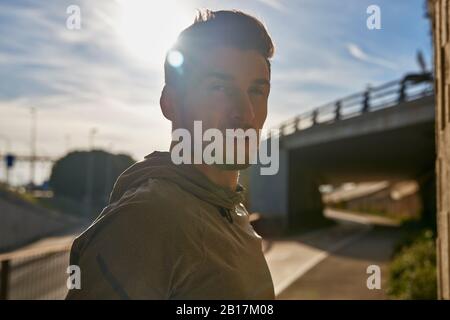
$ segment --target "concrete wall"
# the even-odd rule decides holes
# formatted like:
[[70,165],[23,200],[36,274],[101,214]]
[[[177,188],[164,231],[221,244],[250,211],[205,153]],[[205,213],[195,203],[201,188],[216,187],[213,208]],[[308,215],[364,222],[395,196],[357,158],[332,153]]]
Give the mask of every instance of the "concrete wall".
[[67,231],[74,230],[85,224],[85,223],[77,219],[59,214],[37,206],[17,198],[4,191],[0,191],[0,252],[6,252],[20,247],[42,238],[63,233]]

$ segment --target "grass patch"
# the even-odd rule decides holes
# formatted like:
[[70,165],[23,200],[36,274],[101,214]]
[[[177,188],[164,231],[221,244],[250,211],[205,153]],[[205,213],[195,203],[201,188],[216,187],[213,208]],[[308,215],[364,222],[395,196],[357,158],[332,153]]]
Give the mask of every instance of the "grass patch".
[[390,270],[387,295],[393,299],[417,299],[432,300],[437,299],[437,282],[436,259],[436,244],[435,232],[431,229],[424,229],[418,230],[416,226],[409,226],[409,236],[400,243],[395,250],[393,259],[390,266]]

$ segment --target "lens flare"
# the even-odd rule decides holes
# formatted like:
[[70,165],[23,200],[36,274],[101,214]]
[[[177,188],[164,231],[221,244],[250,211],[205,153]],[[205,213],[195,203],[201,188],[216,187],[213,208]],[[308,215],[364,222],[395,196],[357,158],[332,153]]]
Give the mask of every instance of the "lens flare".
[[176,50],[171,50],[173,51],[170,51],[167,58],[169,63],[172,67],[178,68],[179,67],[183,64],[184,60],[182,53]]

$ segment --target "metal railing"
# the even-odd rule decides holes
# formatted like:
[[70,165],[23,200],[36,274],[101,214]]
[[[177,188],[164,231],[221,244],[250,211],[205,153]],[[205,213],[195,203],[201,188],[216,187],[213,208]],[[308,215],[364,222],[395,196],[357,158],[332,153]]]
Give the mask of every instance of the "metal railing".
[[40,242],[20,249],[5,253],[0,254],[0,262],[1,266],[0,275],[0,300],[15,299],[64,299],[67,293],[67,282],[68,274],[66,273],[69,262],[69,255],[74,236],[70,236],[51,241]]
[[389,82],[379,86],[371,88],[370,87],[363,91],[323,105],[301,114],[282,123],[275,128],[280,130],[278,135],[283,136],[289,135],[301,130],[303,130],[319,124],[327,124],[361,115],[365,113],[395,106],[405,102],[412,101],[426,96],[430,96],[434,94],[433,85],[433,79],[431,73],[422,73],[420,74],[409,74],[399,80]]

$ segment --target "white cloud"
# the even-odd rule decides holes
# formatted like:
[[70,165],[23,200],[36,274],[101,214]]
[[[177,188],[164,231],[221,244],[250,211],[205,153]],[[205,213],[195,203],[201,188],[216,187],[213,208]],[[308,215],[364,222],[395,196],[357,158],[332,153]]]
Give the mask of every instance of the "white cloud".
[[347,45],[347,49],[351,56],[361,61],[377,65],[383,67],[391,69],[398,69],[398,66],[396,64],[384,59],[380,58],[370,55],[365,52],[357,45],[353,43],[348,43]]

